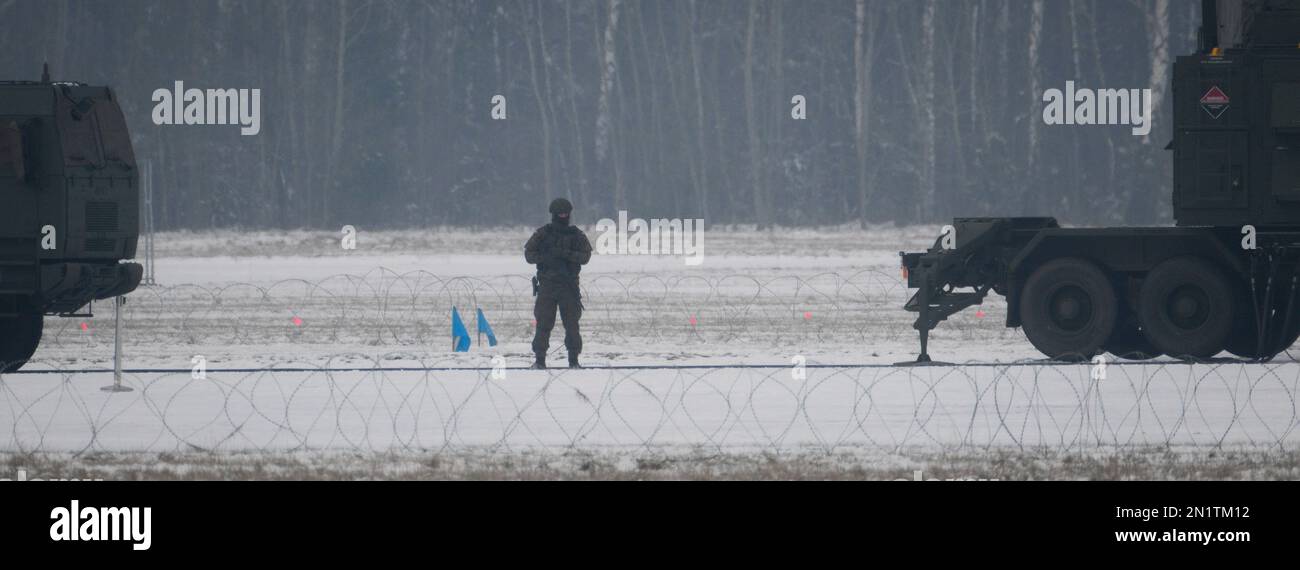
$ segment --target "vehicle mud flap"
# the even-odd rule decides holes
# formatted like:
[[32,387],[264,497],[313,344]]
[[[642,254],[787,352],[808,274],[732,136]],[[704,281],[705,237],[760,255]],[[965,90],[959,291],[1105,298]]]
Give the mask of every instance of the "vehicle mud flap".
[[112,298],[126,294],[135,290],[141,281],[143,274],[143,267],[137,263],[122,263],[115,266],[116,272],[116,277],[112,286],[100,289],[96,292],[95,299],[99,300]]

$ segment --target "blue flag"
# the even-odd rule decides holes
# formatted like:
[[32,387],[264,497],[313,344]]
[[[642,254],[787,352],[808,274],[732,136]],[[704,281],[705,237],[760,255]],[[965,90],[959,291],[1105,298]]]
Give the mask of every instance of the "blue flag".
[[489,346],[497,346],[497,339],[481,308],[477,308],[477,313],[476,317],[477,325],[477,332],[481,335],[486,334],[488,338]]
[[471,340],[466,327],[463,322],[459,314],[457,309],[453,306],[452,321],[452,330],[453,352],[468,352],[471,343]]

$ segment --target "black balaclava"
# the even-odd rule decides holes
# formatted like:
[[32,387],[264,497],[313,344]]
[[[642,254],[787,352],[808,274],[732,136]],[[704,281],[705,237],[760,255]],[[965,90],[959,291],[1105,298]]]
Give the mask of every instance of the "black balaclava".
[[552,223],[561,226],[568,226],[571,221],[572,204],[567,200],[563,198],[557,198],[551,202],[548,209],[552,216]]

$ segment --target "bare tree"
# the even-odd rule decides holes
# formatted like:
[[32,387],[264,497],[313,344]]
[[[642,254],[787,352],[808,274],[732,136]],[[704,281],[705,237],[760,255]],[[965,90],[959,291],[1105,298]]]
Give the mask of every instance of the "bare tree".
[[[548,200],[554,196],[552,181],[552,143],[551,122],[548,106],[545,102],[539,82],[537,70],[538,64],[533,45],[534,40],[541,44],[544,51],[544,30],[540,29],[543,16],[539,5],[537,11],[531,11],[526,18],[521,19],[518,23],[523,35],[529,62],[529,75],[537,106],[538,113],[541,120],[541,142],[542,152],[541,159],[543,166],[543,193]],[[531,28],[534,23],[538,26],[538,34],[533,34]],[[546,66],[545,57],[543,57],[542,67]]]
[[619,22],[620,0],[607,0],[607,17],[601,49],[601,71],[599,96],[597,108],[595,150],[597,161],[602,162],[609,161],[613,163],[615,194],[615,206],[625,207],[625,199],[617,160],[611,160],[611,152],[613,121],[611,114],[611,104],[617,71],[616,36]]
[[749,0],[744,55],[744,83],[745,119],[748,142],[749,174],[754,219],[760,229],[767,228],[769,221],[764,186],[765,181],[762,172],[762,150],[760,144],[756,114],[755,60],[754,48],[755,32],[759,16],[758,0]]
[[[1041,102],[1039,63],[1042,46],[1042,39],[1043,19],[1045,7],[1044,0],[1033,0],[1031,5],[1030,22],[1028,37],[1028,65],[1029,87],[1028,94],[1030,98],[1026,109],[1038,109]],[[1028,165],[1028,170],[1031,175],[1036,165],[1036,156],[1038,152],[1039,128],[1039,122],[1032,111],[1027,115],[1028,141],[1027,155]]]
[[[1151,57],[1150,83],[1152,92],[1152,105],[1149,116],[1154,119],[1157,115],[1168,89],[1171,74],[1169,49],[1170,35],[1169,0],[1152,0],[1145,12],[1145,20]],[[1148,146],[1151,142],[1151,135],[1142,137],[1142,143]]]
[[696,140],[700,157],[699,182],[697,188],[697,197],[700,209],[699,214],[707,219],[709,211],[708,203],[709,187],[709,180],[708,176],[709,162],[708,146],[705,137],[705,114],[700,67],[700,58],[698,42],[698,16],[696,0],[690,0],[690,26],[688,31],[690,51],[690,57],[695,98],[696,122]]
[[[935,34],[936,0],[925,0],[921,21],[921,47],[920,92],[921,122],[920,127],[922,144],[920,173],[921,200],[919,201],[922,213],[933,215],[936,203],[937,131],[935,107],[935,85],[936,81],[935,60]],[[924,219],[921,215],[917,219]]]
[[859,216],[859,224],[865,228],[873,194],[873,189],[868,178],[868,151],[870,146],[869,131],[872,85],[871,81],[877,43],[876,39],[878,26],[877,18],[869,18],[866,0],[856,0],[853,55],[854,53],[854,136],[856,157]]
[[[578,97],[573,93],[568,97],[570,105],[569,109],[572,122],[572,134],[574,141],[574,153],[577,164],[577,192],[575,198],[579,201],[585,200],[588,192],[587,187],[589,182],[586,170],[584,140],[582,134],[584,130],[579,120],[578,105]],[[565,2],[565,48],[566,84],[575,86],[578,80],[574,72],[573,63],[573,40],[571,10],[572,2]]]
[[1023,213],[1038,213],[1038,194],[1036,186],[1040,140],[1041,120],[1037,113],[1041,106],[1041,91],[1040,58],[1043,42],[1043,31],[1045,4],[1043,0],[1032,0],[1030,12],[1027,45],[1027,61],[1028,89],[1023,112],[1019,114],[1018,119],[1024,122],[1027,135],[1025,149],[1025,170],[1017,179],[1019,189],[1018,204]]

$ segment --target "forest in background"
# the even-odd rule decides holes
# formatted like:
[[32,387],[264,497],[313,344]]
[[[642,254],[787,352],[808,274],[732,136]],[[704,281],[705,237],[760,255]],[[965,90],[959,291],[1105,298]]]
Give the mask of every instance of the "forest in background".
[[[36,79],[47,61],[55,79],[112,85],[123,104],[139,160],[152,163],[158,229],[404,227],[440,225],[487,226],[543,222],[550,197],[570,197],[580,224],[627,209],[636,217],[704,218],[708,224],[804,225],[940,222],[954,216],[1051,215],[1074,224],[1152,224],[1169,219],[1172,58],[1194,50],[1200,2],[1180,0],[0,0],[0,79]],[[1127,126],[1048,126],[1041,121],[1043,89],[1063,88],[1067,79],[1090,88],[1151,88],[1156,105],[1150,136],[1133,136]],[[180,79],[195,88],[260,88],[262,133],[241,137],[238,127],[153,125],[151,93]],[[492,97],[506,97],[507,120],[491,120]],[[806,120],[791,119],[793,96],[806,98]]]

